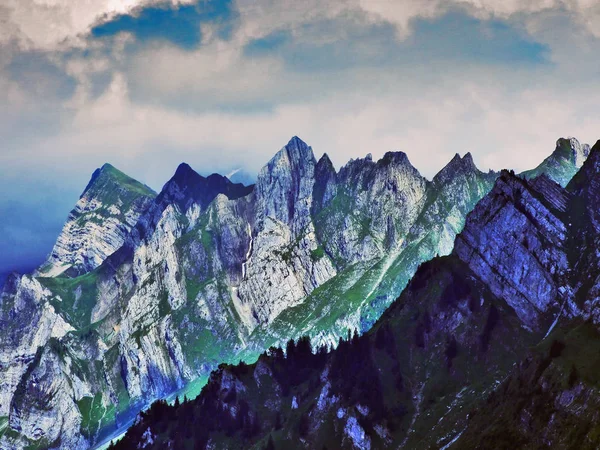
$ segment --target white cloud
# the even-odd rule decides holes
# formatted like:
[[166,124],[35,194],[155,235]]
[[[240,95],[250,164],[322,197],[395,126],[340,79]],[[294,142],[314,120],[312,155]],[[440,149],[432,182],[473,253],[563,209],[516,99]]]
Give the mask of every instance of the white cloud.
[[[91,40],[89,55],[78,53],[64,60],[64,71],[78,81],[75,95],[52,109],[50,136],[42,133],[31,141],[9,144],[0,155],[0,166],[22,170],[35,166],[42,170],[57,159],[63,161],[63,171],[76,168],[84,173],[109,160],[159,188],[181,160],[186,160],[202,171],[223,170],[241,167],[256,171],[294,134],[306,139],[318,153],[328,152],[338,167],[349,159],[371,153],[379,157],[388,150],[403,150],[423,173],[431,177],[457,152],[471,151],[482,169],[509,167],[521,170],[533,167],[549,154],[558,136],[574,135],[583,140],[594,141],[598,97],[593,80],[593,54],[598,44],[585,33],[569,33],[568,25],[562,24],[558,38],[545,28],[553,1],[497,2],[486,0],[467,0],[456,3],[469,6],[472,13],[505,17],[536,12],[527,19],[528,30],[552,46],[556,67],[524,71],[514,67],[494,67],[472,64],[452,65],[428,64],[421,67],[386,68],[364,67],[318,74],[291,72],[278,57],[246,58],[242,49],[249,40],[270,34],[277,29],[288,29],[303,39],[326,42],[345,30],[330,29],[323,35],[312,35],[300,25],[325,18],[353,16],[359,6],[369,10],[370,20],[392,20],[406,31],[413,17],[435,17],[447,8],[441,1],[367,2],[260,2],[237,0],[242,20],[230,41],[222,41],[215,35],[203,33],[204,45],[195,50],[182,50],[167,44],[152,44],[133,54],[125,54],[123,45],[134,37],[122,34],[110,52]],[[31,20],[43,12],[62,18],[47,40],[30,38],[40,46],[55,45],[59,36],[72,36],[88,28],[98,14],[122,11],[151,0],[80,2],[27,0],[34,11]],[[6,87],[4,103],[24,116],[36,116],[39,100],[5,77],[0,64],[0,87]],[[92,77],[100,72],[112,73],[112,81],[101,97],[92,96]],[[578,83],[565,83],[562,78],[572,72],[572,55],[585,69],[573,75]],[[583,11],[594,7],[593,3],[571,2],[571,11]],[[19,121],[7,122],[7,133],[19,133]],[[565,42],[579,44],[571,52]],[[21,19],[22,27],[28,29],[29,21]],[[15,0],[9,6],[18,9]]]
[[535,166],[552,151],[555,140],[561,136],[574,135],[584,141],[594,140],[597,127],[594,112],[600,96],[583,89],[567,97],[552,94],[551,84],[525,92],[512,92],[512,87],[458,79],[446,80],[443,85],[421,92],[408,89],[365,95],[358,91],[343,98],[325,98],[305,104],[280,105],[271,112],[259,114],[243,114],[210,112],[188,113],[151,105],[139,105],[130,100],[123,75],[118,73],[102,97],[88,101],[58,133],[16,153],[1,153],[0,166],[20,171],[23,164],[35,172],[59,160],[65,173],[77,171],[83,177],[105,161],[109,161],[158,188],[170,177],[179,162],[186,161],[202,173],[244,167],[256,172],[293,135],[298,135],[312,145],[318,157],[326,151],[338,167],[350,159],[372,153],[376,158],[391,150],[404,150],[417,168],[430,178],[456,153],[472,152],[477,163],[482,169],[507,167],[522,170]]
[[[373,20],[392,22],[398,26],[398,34],[402,39],[409,34],[411,21],[417,18],[434,18],[443,14],[451,8],[462,7],[478,18],[498,17],[504,19],[519,15],[536,13],[553,10],[562,10],[573,16],[576,22],[600,37],[600,4],[595,0],[402,0],[395,1],[379,0],[345,0],[327,1],[309,0],[300,2],[289,0],[236,0],[236,6],[243,18],[241,32],[237,34],[238,43],[263,36],[280,29],[295,30],[303,24],[349,14],[359,9],[369,13]],[[16,40],[22,48],[51,50],[74,45],[86,45],[81,39],[98,20],[105,20],[118,14],[135,12],[136,8],[165,2],[161,0],[4,0],[0,6],[0,45]],[[194,3],[194,0],[166,0],[173,5]]]
[[[105,41],[85,35],[101,17],[131,11],[159,0],[0,0],[0,192],[0,208],[15,202],[23,206],[22,223],[36,228],[35,235],[57,229],[95,168],[108,161],[158,190],[184,160],[203,173],[239,169],[254,173],[295,134],[312,145],[318,158],[325,151],[338,167],[351,159],[371,153],[377,158],[392,150],[403,150],[422,173],[430,178],[457,153],[472,152],[480,169],[510,167],[521,171],[535,166],[552,151],[557,137],[573,135],[592,145],[598,137],[598,88],[600,40],[593,37],[600,23],[599,3],[595,0],[402,0],[343,0],[337,1],[235,0],[240,13],[231,36],[224,41],[210,24],[202,24],[202,46],[185,50],[157,41],[129,47],[135,36],[124,33]],[[415,18],[436,19],[455,6],[480,19],[499,18],[533,40],[548,45],[551,64],[524,66],[505,62],[465,60],[426,59],[390,64],[385,58],[370,60],[371,53],[388,55],[379,35],[370,43],[369,26],[388,32],[395,24],[400,41],[409,38]],[[278,52],[250,58],[242,51],[248,42],[284,30],[294,41],[282,51],[327,47],[338,60],[366,57],[363,64],[332,65],[325,70],[304,70],[301,60],[295,68]],[[22,51],[29,58],[45,59],[76,81],[72,98],[53,95],[50,80],[21,77],[10,64]],[[31,219],[45,205],[47,224]],[[44,237],[46,248],[34,252],[50,250],[52,236]],[[0,241],[2,249],[10,246],[6,238]]]
[[404,38],[410,34],[411,21],[418,18],[431,19],[442,15],[452,8],[462,8],[477,18],[484,19],[496,18],[501,19],[510,19],[515,17],[526,22],[535,14],[551,11],[565,12],[573,18],[575,22],[597,37],[600,37],[600,3],[596,0],[455,0],[403,0],[398,2],[373,0],[358,0],[361,8],[382,20],[397,24],[399,37]]
[[[64,45],[71,45],[76,44],[77,37],[84,34],[102,17],[109,17],[130,12],[138,7],[158,3],[160,0],[3,0],[0,24],[0,44],[5,44],[12,40],[17,40],[22,48],[52,50]],[[192,2],[192,0],[168,0],[174,5]]]

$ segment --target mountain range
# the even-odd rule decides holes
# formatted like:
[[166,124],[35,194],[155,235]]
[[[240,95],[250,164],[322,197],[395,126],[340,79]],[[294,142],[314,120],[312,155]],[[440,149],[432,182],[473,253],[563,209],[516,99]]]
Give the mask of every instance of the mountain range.
[[255,364],[221,365],[198,398],[171,406],[159,401],[141,416],[115,448],[165,448],[168,444],[180,449],[191,443],[197,448],[355,448],[440,448],[444,449],[481,448],[598,448],[599,362],[599,301],[600,259],[596,250],[600,234],[600,140],[592,149],[588,159],[565,188],[544,174],[530,180],[503,170],[492,189],[470,213],[450,255],[436,258],[422,264],[403,292],[367,333],[342,339],[336,349],[312,348],[308,338],[287,342],[286,351],[274,347],[260,356]]
[[[255,185],[236,184],[218,174],[203,177],[183,163],[158,194],[109,165],[97,170],[77,203],[46,262],[34,274],[8,277],[0,295],[0,446],[4,448],[88,448],[128,423],[152,401],[206,380],[213,370],[209,384],[192,408],[202,414],[229,405],[222,395],[234,395],[231,419],[255,423],[265,418],[252,407],[287,403],[276,439],[295,435],[295,419],[302,423],[301,443],[351,442],[357,446],[389,441],[415,446],[452,398],[465,407],[481,399],[482,389],[457,395],[458,386],[479,384],[490,390],[490,379],[501,380],[558,317],[594,316],[594,304],[582,300],[595,292],[591,282],[574,283],[569,277],[574,266],[597,266],[594,251],[573,252],[575,239],[594,239],[595,213],[585,205],[592,191],[597,152],[573,139],[559,139],[554,152],[539,167],[518,177],[510,173],[479,172],[470,154],[455,157],[430,181],[421,176],[403,152],[391,152],[375,162],[369,154],[336,170],[326,154],[317,160],[309,146],[294,136],[258,174]],[[383,393],[402,386],[386,408],[396,408],[397,423],[380,422],[361,412],[381,408],[380,398],[367,405],[356,403],[360,386],[345,386],[340,373],[355,369],[368,385],[380,363],[380,356],[392,364],[396,379],[381,380]],[[299,344],[298,361],[262,352],[307,335],[315,348],[341,347],[335,351],[311,356]],[[273,383],[306,366],[305,380],[296,376],[283,397]],[[467,419],[458,415],[438,428],[448,434]],[[319,421],[330,423],[337,431],[321,439]],[[258,443],[269,438],[254,428],[248,438]],[[224,366],[219,364],[257,360],[256,366]],[[354,328],[365,336],[340,342]],[[570,219],[574,213],[589,215],[589,222]],[[328,405],[313,409],[316,396]],[[333,395],[345,404],[334,411]],[[356,358],[372,361],[362,370]],[[236,425],[231,427],[232,443],[238,438]],[[160,442],[150,430],[145,439]],[[263,374],[272,381],[261,389]],[[141,437],[139,425],[129,438]],[[237,414],[243,399],[245,413]]]

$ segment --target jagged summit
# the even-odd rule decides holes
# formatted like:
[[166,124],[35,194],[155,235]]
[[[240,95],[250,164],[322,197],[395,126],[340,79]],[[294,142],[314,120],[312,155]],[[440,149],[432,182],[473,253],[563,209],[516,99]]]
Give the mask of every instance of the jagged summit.
[[152,196],[157,195],[151,188],[130,177],[109,163],[105,163],[101,168],[96,169],[93,173],[89,182],[80,197],[81,198],[87,195],[98,195],[107,194],[110,189],[115,188],[120,189],[141,195]]
[[289,141],[285,147],[292,148],[292,147],[305,149],[309,148],[308,144],[302,140],[302,139],[297,136],[293,136]]
[[390,164],[401,164],[412,165],[409,160],[407,154],[401,151],[396,151],[392,152],[386,152],[382,158],[377,163],[383,165]]
[[269,162],[269,163],[265,165],[261,171],[261,173],[266,170],[268,171],[278,164],[287,164],[298,169],[307,163],[312,164],[316,163],[312,148],[305,142],[297,136],[293,136],[288,143],[277,152]]
[[[125,243],[96,270],[74,279],[24,277],[1,298],[0,319],[8,330],[0,376],[0,417],[10,417],[11,430],[0,437],[0,447],[21,448],[34,441],[53,442],[60,432],[61,448],[80,448],[78,439],[98,440],[100,431],[125,422],[121,410],[137,414],[139,405],[168,394],[224,363],[249,357],[307,332],[320,344],[334,344],[351,329],[367,330],[403,289],[420,264],[438,255],[451,255],[456,236],[463,228],[466,216],[491,189],[497,175],[476,171],[469,155],[454,157],[447,183],[434,186],[414,169],[403,152],[390,152],[376,162],[369,158],[355,160],[337,172],[326,154],[316,162],[311,147],[295,136],[261,171],[254,191],[217,174],[202,177],[187,164],[180,165],[161,193],[142,214],[123,208],[121,195],[109,202],[107,192],[122,194],[117,172],[107,165],[98,171],[80,206],[84,212],[75,218],[62,247],[64,254],[77,250],[82,256],[73,266],[57,266],[69,276],[82,273],[115,246],[121,233],[131,229]],[[562,269],[547,265],[547,244],[562,232],[555,227],[567,222],[571,209],[563,213],[563,189],[541,177],[528,184],[511,174],[490,205],[495,215],[479,209],[461,244],[463,259],[450,256],[462,280],[467,273],[472,287],[485,282],[493,291],[515,289],[515,283],[541,288],[534,295],[515,297],[530,328],[547,324],[545,319],[536,320],[528,302],[544,305],[555,288],[543,281]],[[404,338],[417,339],[417,361],[440,361],[428,374],[445,368],[455,340],[459,343],[459,358],[488,343],[487,317],[497,326],[490,299],[475,295],[465,302],[454,296],[466,292],[460,284],[454,290],[452,267],[422,286],[436,297],[406,316],[410,327],[395,327]],[[417,374],[406,374],[406,402],[399,411],[412,411],[421,388],[425,373],[419,365]],[[451,331],[436,344],[427,330],[429,319],[445,321]],[[3,445],[17,434],[24,436],[20,447]],[[540,192],[553,192],[552,201],[539,200]],[[472,313],[480,317],[471,326],[463,319]],[[423,344],[439,350],[439,354],[422,353]],[[504,349],[509,332],[496,333]],[[483,353],[478,361],[487,367],[494,367]],[[399,417],[396,431],[410,422]],[[40,409],[38,397],[52,399]],[[452,310],[445,309],[455,300],[461,300]],[[301,413],[306,398],[298,396]],[[461,348],[467,338],[474,346]],[[128,224],[138,216],[134,229]],[[496,308],[510,308],[503,301]],[[487,261],[495,261],[490,273]],[[114,191],[101,186],[117,186]]]
[[[572,420],[583,408],[589,411],[581,422],[580,442],[598,444],[597,432],[592,428],[598,407],[597,377],[589,355],[597,354],[598,329],[570,342],[581,350],[589,341],[597,343],[576,360],[569,358],[564,327],[578,313],[581,303],[572,297],[586,275],[597,281],[598,266],[582,265],[583,270],[571,270],[573,260],[581,254],[572,255],[572,243],[582,242],[571,222],[573,212],[582,223],[589,220],[573,205],[574,196],[544,175],[530,181],[504,170],[491,188],[492,177],[480,172],[468,177],[455,177],[440,189],[427,190],[433,197],[415,235],[405,240],[412,255],[434,254],[441,249],[440,236],[458,234],[453,252],[422,264],[402,294],[363,336],[339,342],[338,349],[313,356],[308,345],[289,342],[286,355],[273,349],[254,365],[220,366],[199,398],[186,406],[159,407],[141,419],[116,448],[177,446],[191,422],[206,424],[194,437],[196,445],[259,447],[268,439],[276,449],[299,441],[297,448],[347,447],[360,448],[455,448],[476,448],[459,439],[478,420],[489,435],[478,447],[519,448],[513,434],[498,437],[506,424],[514,425],[514,432],[535,437],[535,447],[564,447],[573,442]],[[497,404],[493,401],[478,403],[494,390],[502,400],[507,387],[497,387],[523,358],[529,364],[528,351],[538,344],[545,360],[510,384],[519,393],[532,380],[539,385],[532,394],[539,395],[561,389],[565,393],[538,403],[518,395],[514,403],[528,414],[511,410],[491,431],[485,425],[497,419],[484,413]],[[362,160],[363,170],[376,177],[374,182],[364,184],[371,192],[338,212],[346,223],[329,222],[326,231],[352,230],[352,216],[365,212],[356,205],[375,205],[394,186],[402,186],[389,197],[392,201],[418,184],[392,184],[399,171],[389,170],[383,184],[376,179],[387,170],[376,171]],[[328,315],[335,309],[337,281],[333,290],[325,288],[322,303],[306,309],[312,319],[325,307]],[[564,424],[559,431],[565,440],[558,440],[544,430],[556,427],[548,417],[557,410],[556,419]],[[362,217],[373,218],[399,211],[399,204],[390,202],[388,207]],[[369,297],[371,290],[354,292],[343,299],[346,314],[354,298]],[[377,277],[373,274],[352,278],[353,290]],[[468,155],[451,160],[449,167],[471,166]],[[597,285],[589,305],[599,323]],[[246,425],[258,417],[261,425],[251,436]],[[540,374],[550,368],[556,376],[540,380]],[[328,246],[336,236],[325,235],[321,245]],[[595,152],[583,167],[594,169]],[[596,245],[590,253],[590,263],[597,263]],[[393,241],[403,239],[402,229],[396,228]],[[336,211],[332,208],[320,217],[330,220]],[[462,219],[477,201],[462,230]],[[371,240],[378,230],[368,222]],[[282,327],[286,339],[298,337]],[[304,322],[302,333],[315,328]],[[227,440],[222,439],[224,428],[229,432]],[[555,325],[557,332],[546,340]],[[171,417],[184,417],[175,424]],[[298,251],[287,251],[290,259]],[[341,184],[344,197],[349,190]],[[326,248],[333,255],[336,248]]]
[[469,152],[468,152],[464,155],[463,160],[464,162],[473,166],[475,166],[475,165],[472,154]]
[[297,183],[301,177],[312,177],[316,160],[312,148],[295,135],[285,146],[281,148],[259,172],[256,185],[259,190],[272,182],[273,179],[277,179],[286,174],[290,174],[295,178]]
[[295,135],[260,171],[256,183],[256,195],[260,211],[259,222],[267,217],[274,218],[289,225],[293,228],[305,226],[310,215],[311,199],[317,162],[314,155],[312,148]]
[[181,163],[172,178],[166,184],[156,200],[160,203],[174,203],[178,204],[183,213],[188,207],[195,203],[199,205],[204,210],[218,194],[223,194],[232,200],[249,194],[252,190],[253,186],[246,186],[240,183],[233,183],[225,176],[215,173],[205,177],[196,172],[188,163]]
[[199,176],[199,174],[192,169],[190,165],[184,162],[180,164],[179,164],[173,177],[173,179],[180,180],[184,180],[185,178]]
[[[445,184],[458,177],[465,177],[471,175],[484,175],[476,166],[473,160],[471,153],[466,153],[462,158],[457,152],[449,163],[440,170],[433,178],[433,184],[438,185]],[[493,173],[489,176],[495,176]]]
[[110,255],[123,245],[125,239],[143,212],[150,206],[157,194],[147,186],[128,176],[110,164],[105,164],[100,168],[95,170],[89,182],[71,213],[53,249],[46,262],[38,271],[40,275],[49,277],[64,274],[71,276],[80,275],[96,268]]
[[315,160],[312,148],[308,144],[298,137],[294,135],[290,140],[284,147],[290,157],[305,160]]
[[334,166],[328,154],[326,153],[324,153],[320,159],[318,161],[317,165],[320,166],[332,168],[335,172],[335,170]]
[[553,156],[563,158],[573,163],[577,168],[581,167],[589,155],[590,151],[590,146],[587,144],[581,144],[575,137],[571,137],[567,138],[559,138],[557,141],[555,151],[553,152]]
[[588,156],[581,169],[572,179],[567,186],[567,189],[571,191],[579,191],[584,188],[590,183],[593,182],[594,177],[600,173],[600,139],[588,152]]
[[536,168],[521,173],[521,176],[528,179],[534,178],[540,174],[544,173],[564,188],[577,172],[580,167],[582,167],[590,152],[590,147],[586,144],[580,144],[577,139],[571,137],[569,138],[560,138],[557,140],[556,147],[553,153],[548,157]]
[[316,214],[321,211],[323,207],[327,205],[335,195],[337,191],[337,173],[328,155],[324,153],[317,163],[315,170],[315,183],[313,189],[313,214]]
[[104,163],[102,167],[99,170],[102,172],[110,173],[115,174],[124,174],[121,171],[111,164],[109,163]]
[[423,178],[415,167],[411,163],[408,158],[407,154],[401,151],[395,151],[391,152],[386,152],[383,157],[375,162],[370,152],[363,158],[350,159],[340,170],[338,174],[339,179],[347,183],[356,183],[355,188],[365,189],[378,177],[384,177],[389,173],[402,173],[410,178]]

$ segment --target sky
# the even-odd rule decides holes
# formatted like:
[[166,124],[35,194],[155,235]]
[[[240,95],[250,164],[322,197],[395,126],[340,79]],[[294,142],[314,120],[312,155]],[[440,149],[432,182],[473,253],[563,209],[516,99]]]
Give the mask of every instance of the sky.
[[600,3],[595,0],[227,0],[0,0],[0,272],[29,270],[42,262],[94,169],[107,161],[158,191],[183,160],[203,174],[240,170],[253,175],[295,134],[312,146],[317,157],[326,151],[338,168],[350,159],[372,153],[376,159],[388,151],[403,150],[423,175],[430,178],[457,153],[471,152],[479,168],[529,170],[551,153],[558,137],[574,136],[592,145],[600,136],[598,108],[600,101]]

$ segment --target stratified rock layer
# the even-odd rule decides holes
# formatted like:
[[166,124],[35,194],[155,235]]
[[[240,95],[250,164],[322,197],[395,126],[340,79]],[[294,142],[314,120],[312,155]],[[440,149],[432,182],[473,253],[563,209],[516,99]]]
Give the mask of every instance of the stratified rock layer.
[[[193,445],[202,448],[227,448],[269,445],[294,449],[331,447],[368,449],[373,448],[598,448],[600,441],[598,431],[600,322],[597,315],[600,256],[597,252],[600,187],[600,140],[566,189],[543,175],[529,181],[503,170],[491,190],[470,213],[450,255],[433,259],[421,265],[403,292],[364,336],[355,335],[330,352],[320,346],[314,355],[306,338],[287,344],[285,356],[281,349],[270,348],[254,365],[220,366],[196,401],[173,407],[157,403],[127,434],[116,448],[144,445],[148,448]],[[203,424],[203,428],[189,431],[189,422]]]
[[122,246],[127,236],[141,215],[148,207],[156,195],[150,188],[130,178],[109,164],[107,164],[94,172],[90,182],[72,211],[53,249],[46,262],[39,271],[40,276],[56,276],[64,273],[74,276],[89,272],[97,267],[110,255]]
[[[1,416],[7,416],[11,433],[2,434],[0,445],[9,449],[33,445],[61,448],[81,447],[98,441],[115,427],[127,423],[148,402],[171,393],[226,362],[255,358],[265,348],[308,333],[316,344],[334,344],[351,329],[368,330],[402,290],[423,261],[452,252],[454,239],[476,203],[492,189],[498,173],[478,171],[470,155],[456,156],[431,182],[420,176],[403,152],[388,153],[377,162],[370,157],[351,161],[337,173],[326,154],[317,162],[312,149],[295,136],[259,173],[255,187],[235,184],[220,175],[202,176],[183,163],[157,196],[108,165],[96,172],[62,233],[48,262],[36,275],[13,279],[3,288],[0,319],[6,332],[0,339]],[[527,327],[536,332],[545,326],[548,318],[563,304],[561,284],[569,256],[564,234],[569,196],[546,177],[529,184],[505,174],[496,185],[491,203],[499,211],[494,220],[500,228],[515,224],[511,240],[492,233],[464,234],[456,253],[494,296],[514,294],[512,306]],[[491,279],[489,265],[498,266],[511,252],[506,245],[514,241],[520,243],[521,266],[498,267],[498,278]],[[526,282],[536,287],[535,296],[522,292],[518,286]],[[499,248],[494,258],[485,254],[488,242]],[[489,217],[485,208],[471,218]],[[539,199],[547,192],[553,192],[553,199]]]

